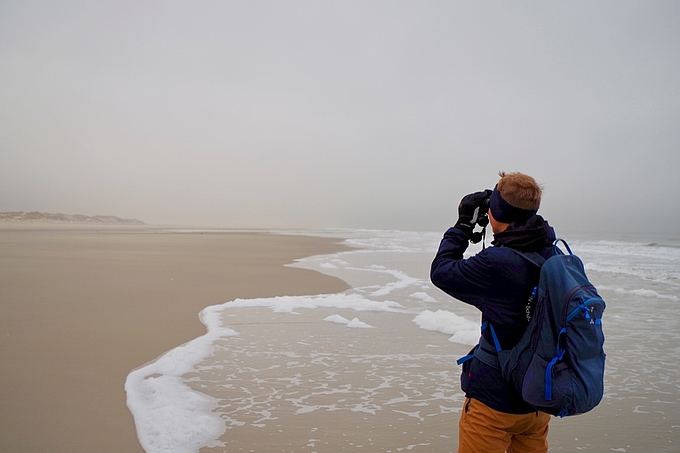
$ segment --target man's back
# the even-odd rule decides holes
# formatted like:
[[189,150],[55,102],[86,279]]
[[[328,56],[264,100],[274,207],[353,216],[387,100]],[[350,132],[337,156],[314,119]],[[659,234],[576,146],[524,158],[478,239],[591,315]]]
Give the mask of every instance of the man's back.
[[[527,251],[535,251],[546,257],[552,255],[553,230],[541,217],[536,216],[528,228],[518,228],[505,236],[507,245],[501,244],[487,248],[466,260],[462,258],[468,243],[466,236],[454,227],[446,232],[431,267],[431,279],[433,284],[454,298],[478,308],[482,314],[482,323],[487,322],[493,325],[502,348],[508,349],[518,342],[527,326],[526,305],[532,290],[538,281],[539,270],[513,251],[513,238],[534,236],[535,240],[527,241],[531,246],[519,247]],[[497,369],[475,360],[466,367],[462,380],[463,390],[470,396],[499,411],[509,413],[529,413],[535,410],[529,406],[513,391]],[[489,344],[494,344],[490,330],[486,329],[481,333]]]

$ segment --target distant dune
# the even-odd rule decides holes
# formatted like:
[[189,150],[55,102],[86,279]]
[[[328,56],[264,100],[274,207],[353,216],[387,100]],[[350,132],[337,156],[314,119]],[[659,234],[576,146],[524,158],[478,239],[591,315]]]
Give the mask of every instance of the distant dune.
[[80,214],[71,215],[59,213],[23,212],[0,212],[0,222],[21,222],[44,223],[66,223],[109,224],[131,224],[142,225],[145,223],[136,219],[125,219],[114,216],[105,216],[101,215],[91,216],[80,215]]

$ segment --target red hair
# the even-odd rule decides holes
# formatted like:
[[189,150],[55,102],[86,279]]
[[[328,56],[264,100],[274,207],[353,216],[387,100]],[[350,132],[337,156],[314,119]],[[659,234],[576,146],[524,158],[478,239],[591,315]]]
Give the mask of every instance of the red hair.
[[500,179],[496,188],[506,202],[515,207],[522,209],[535,211],[539,209],[541,200],[542,188],[533,177],[518,172],[506,173],[502,171],[499,173]]

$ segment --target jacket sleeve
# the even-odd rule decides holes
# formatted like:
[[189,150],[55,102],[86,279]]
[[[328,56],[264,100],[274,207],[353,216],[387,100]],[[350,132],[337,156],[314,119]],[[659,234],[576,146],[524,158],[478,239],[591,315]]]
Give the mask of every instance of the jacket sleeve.
[[481,309],[484,304],[484,295],[488,293],[492,282],[490,278],[494,271],[492,264],[485,253],[480,253],[468,259],[463,258],[469,243],[469,236],[463,231],[453,227],[445,232],[438,251],[431,265],[430,276],[432,283],[446,293],[455,298],[469,304],[476,306]]
[[454,227],[445,233],[431,267],[430,277],[433,284],[455,299],[476,307],[482,312],[482,319],[489,322],[494,326],[501,344],[508,348],[516,343],[526,327],[526,302],[533,286],[533,282],[538,280],[538,271],[521,257],[506,247],[488,247],[466,260],[463,255],[468,245],[468,235]]

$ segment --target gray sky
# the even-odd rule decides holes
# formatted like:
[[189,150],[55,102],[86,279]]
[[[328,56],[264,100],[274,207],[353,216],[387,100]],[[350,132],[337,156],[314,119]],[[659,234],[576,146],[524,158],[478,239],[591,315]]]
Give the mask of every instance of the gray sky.
[[541,212],[558,229],[680,230],[680,1],[497,2],[405,1],[33,1],[5,0],[0,5],[0,209],[134,217],[146,222],[239,227],[341,227],[443,230],[455,221],[457,201],[468,192],[494,187],[498,170],[528,172],[546,187]]

